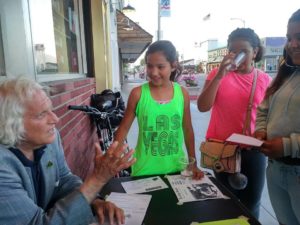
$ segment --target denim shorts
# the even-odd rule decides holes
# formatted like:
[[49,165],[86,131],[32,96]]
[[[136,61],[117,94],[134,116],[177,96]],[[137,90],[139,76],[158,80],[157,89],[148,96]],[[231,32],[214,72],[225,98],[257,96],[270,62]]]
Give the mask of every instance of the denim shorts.
[[300,165],[288,165],[278,161],[274,160],[269,160],[267,170],[267,182],[270,199],[275,213],[278,220],[281,224],[290,225],[300,225]]

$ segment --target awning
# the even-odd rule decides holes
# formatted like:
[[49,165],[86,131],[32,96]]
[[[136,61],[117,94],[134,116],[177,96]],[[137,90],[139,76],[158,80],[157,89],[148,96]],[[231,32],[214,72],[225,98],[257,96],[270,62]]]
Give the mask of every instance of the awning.
[[136,61],[137,59],[145,50],[152,42],[152,38],[154,37],[142,28],[136,23],[131,20],[124,14],[118,10],[117,11],[117,24],[118,40],[118,44],[120,51],[120,55],[123,63],[132,63]]

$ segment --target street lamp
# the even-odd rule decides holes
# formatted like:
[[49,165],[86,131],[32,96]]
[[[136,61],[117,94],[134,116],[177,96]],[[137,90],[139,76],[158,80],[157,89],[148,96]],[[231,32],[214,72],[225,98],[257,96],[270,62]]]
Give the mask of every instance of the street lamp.
[[244,29],[245,27],[245,20],[241,18],[230,18],[230,20],[238,20],[242,22],[243,24]]
[[134,7],[130,5],[129,0],[127,6],[123,7],[122,10],[123,13],[134,12],[135,12],[135,8]]
[[194,47],[198,47],[201,48],[204,43],[209,41],[211,40],[204,40],[206,41],[198,42],[194,42]]
[[122,2],[115,0],[111,0],[110,3],[110,11],[112,12],[116,9],[117,9],[123,12],[124,14],[129,13],[135,12],[137,10],[132,6],[130,4],[128,0],[128,4],[125,6],[123,6],[123,2]]

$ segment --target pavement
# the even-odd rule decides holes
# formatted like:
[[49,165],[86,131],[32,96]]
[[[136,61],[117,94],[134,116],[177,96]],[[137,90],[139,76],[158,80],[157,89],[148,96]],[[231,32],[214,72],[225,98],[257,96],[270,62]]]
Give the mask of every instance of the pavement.
[[[196,156],[199,168],[200,156],[200,151],[198,150],[201,142],[205,139],[205,135],[208,125],[210,117],[210,112],[200,113],[197,108],[196,102],[197,96],[200,92],[204,84],[206,76],[203,74],[198,77],[198,87],[187,87],[190,94],[191,103],[190,105],[192,120],[193,127],[195,136]],[[260,218],[259,220],[262,225],[278,225],[275,215],[270,202],[266,183],[262,195],[260,210]],[[140,85],[146,81],[142,79],[128,79],[123,83],[121,91],[123,99],[127,102],[128,96],[132,88]],[[134,148],[136,144],[138,133],[138,127],[136,119],[135,119],[128,134],[127,139],[129,146]]]

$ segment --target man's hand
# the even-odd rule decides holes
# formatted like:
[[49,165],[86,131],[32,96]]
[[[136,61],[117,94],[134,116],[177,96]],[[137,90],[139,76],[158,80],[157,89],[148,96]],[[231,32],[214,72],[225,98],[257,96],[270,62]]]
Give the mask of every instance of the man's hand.
[[111,202],[98,199],[97,199],[93,201],[92,206],[97,216],[98,216],[99,224],[104,224],[105,218],[105,216],[107,216],[111,225],[116,224],[120,225],[125,223],[125,218],[124,211],[120,208],[118,208],[115,204]]
[[84,182],[81,186],[80,190],[90,204],[94,200],[97,194],[106,183],[114,176],[120,171],[131,166],[136,160],[135,158],[131,158],[133,154],[134,150],[132,148],[130,151],[126,152],[127,145],[123,144],[119,146],[118,142],[114,142],[110,147],[105,154],[103,154],[100,147],[98,143],[95,144],[95,152],[94,165],[94,169],[91,175]]
[[136,160],[135,158],[131,158],[134,152],[133,148],[130,151],[126,152],[127,145],[124,144],[120,146],[116,140],[110,147],[104,155],[103,154],[100,147],[98,143],[95,144],[95,154],[94,165],[95,165],[93,173],[97,179],[101,181],[106,183],[108,180],[114,176],[120,171],[129,167],[133,164],[134,164]]

